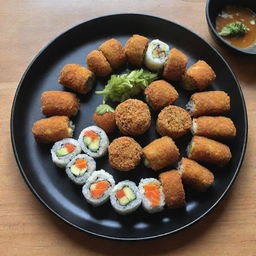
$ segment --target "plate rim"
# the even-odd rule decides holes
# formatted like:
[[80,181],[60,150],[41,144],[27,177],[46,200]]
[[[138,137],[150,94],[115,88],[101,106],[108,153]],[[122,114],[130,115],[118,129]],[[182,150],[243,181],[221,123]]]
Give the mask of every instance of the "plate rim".
[[[93,236],[107,239],[123,241],[142,241],[154,239],[164,237],[168,235],[172,235],[187,228],[191,226],[202,219],[212,211],[226,195],[230,189],[238,175],[242,165],[245,156],[248,138],[248,117],[246,105],[242,89],[238,80],[236,76],[227,62],[221,54],[209,43],[199,35],[187,28],[171,20],[157,16],[141,13],[130,13],[126,12],[124,13],[116,13],[108,15],[104,15],[92,18],[79,23],[67,29],[63,32],[57,35],[44,46],[39,51],[32,59],[22,75],[18,85],[16,89],[12,104],[10,120],[10,127],[11,139],[12,147],[16,162],[18,166],[20,172],[30,190],[43,206],[67,224],[81,231]],[[234,174],[231,180],[221,195],[211,207],[197,218],[187,224],[168,232],[163,233],[161,234],[144,237],[129,238],[125,237],[119,237],[108,235],[100,234],[84,229],[73,223],[49,206],[45,200],[43,200],[27,177],[20,161],[17,151],[14,135],[14,113],[17,100],[20,91],[24,80],[30,69],[36,61],[44,52],[48,47],[61,37],[66,34],[80,26],[86,23],[95,22],[93,21],[107,18],[116,17],[118,16],[138,16],[145,17],[162,20],[162,21],[170,23],[183,29],[191,33],[200,39],[217,54],[226,66],[233,77],[237,85],[237,88],[241,97],[243,107],[244,117],[244,123],[245,129],[244,133],[245,137],[240,158]]]

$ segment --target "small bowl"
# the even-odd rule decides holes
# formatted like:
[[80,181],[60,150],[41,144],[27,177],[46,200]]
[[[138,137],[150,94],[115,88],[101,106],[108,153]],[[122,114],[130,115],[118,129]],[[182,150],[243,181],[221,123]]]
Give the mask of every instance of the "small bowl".
[[223,10],[225,6],[230,5],[236,5],[240,6],[247,7],[256,13],[256,1],[250,0],[207,0],[206,7],[206,17],[210,33],[213,38],[220,46],[224,46],[236,52],[242,53],[245,54],[256,55],[256,45],[248,48],[238,48],[232,45],[225,40],[220,36],[218,34],[215,28],[216,17],[217,17],[219,13]]

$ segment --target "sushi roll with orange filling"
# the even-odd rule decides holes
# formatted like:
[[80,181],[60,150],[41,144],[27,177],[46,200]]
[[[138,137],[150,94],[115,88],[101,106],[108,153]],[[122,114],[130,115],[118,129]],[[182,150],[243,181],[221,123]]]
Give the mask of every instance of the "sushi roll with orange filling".
[[78,185],[82,185],[85,184],[85,183],[89,177],[96,169],[96,164],[95,160],[91,157],[85,154],[80,154],[75,157],[67,164],[66,169],[66,173],[71,181]]
[[139,184],[139,190],[141,194],[142,200],[142,205],[145,210],[150,213],[161,212],[164,208],[165,202],[162,185],[161,184],[158,179],[152,178],[147,178],[145,179],[141,179],[140,183]]
[[102,169],[101,170],[93,172],[91,176],[88,179],[86,183],[82,188],[82,192],[87,202],[94,206],[98,206],[103,204],[109,199],[110,195],[111,192],[115,184],[115,182],[112,175]]

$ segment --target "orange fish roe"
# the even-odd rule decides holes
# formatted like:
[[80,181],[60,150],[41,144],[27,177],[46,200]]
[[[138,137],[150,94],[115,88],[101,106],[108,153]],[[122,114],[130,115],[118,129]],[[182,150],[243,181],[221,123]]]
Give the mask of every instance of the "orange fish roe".
[[91,194],[94,199],[97,199],[101,197],[104,193],[110,186],[109,182],[105,180],[103,180],[93,184],[94,186],[95,184],[95,188],[91,190]]
[[95,140],[99,138],[98,134],[93,131],[89,130],[87,131],[86,132],[85,130],[84,135],[89,137],[93,140]]
[[160,205],[160,193],[159,184],[156,182],[151,182],[144,185],[144,192],[145,196],[150,202],[152,207],[155,207]]
[[75,163],[75,166],[80,169],[84,169],[87,168],[87,161],[84,159],[77,159]]
[[65,148],[67,149],[68,153],[70,153],[74,151],[76,147],[72,144],[68,143],[69,144],[65,144]]

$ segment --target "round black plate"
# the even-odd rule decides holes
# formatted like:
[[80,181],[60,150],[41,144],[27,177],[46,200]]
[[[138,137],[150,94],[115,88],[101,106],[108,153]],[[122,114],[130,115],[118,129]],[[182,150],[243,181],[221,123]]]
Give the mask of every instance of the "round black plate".
[[[31,190],[44,205],[63,220],[81,230],[99,236],[113,239],[130,240],[136,240],[154,238],[170,234],[189,226],[204,216],[221,200],[233,182],[240,168],[245,151],[247,138],[247,114],[242,92],[234,75],[222,57],[208,44],[194,33],[175,23],[159,18],[145,15],[133,14],[120,14],[93,19],[81,24],[60,35],[38,54],[26,71],[18,87],[13,104],[11,122],[11,132],[13,148],[20,170]],[[65,90],[57,83],[59,71],[65,64],[72,63],[85,64],[86,55],[107,39],[116,38],[124,44],[129,37],[135,33],[147,36],[150,39],[159,39],[185,52],[189,57],[189,66],[199,59],[205,60],[213,67],[218,77],[208,90],[224,90],[230,95],[232,108],[228,116],[232,118],[237,128],[237,138],[229,144],[233,157],[228,166],[219,171],[213,166],[208,167],[215,173],[216,179],[213,186],[207,193],[199,194],[186,187],[186,207],[178,210],[170,210],[166,209],[160,213],[151,215],[140,209],[128,216],[121,216],[114,212],[109,202],[96,209],[86,203],[81,193],[81,188],[73,184],[66,176],[64,171],[58,168],[52,163],[50,153],[51,145],[43,145],[35,143],[31,130],[33,123],[43,117],[40,110],[40,96],[43,91],[50,90]],[[81,110],[74,120],[76,126],[74,138],[77,138],[82,129],[92,124],[92,115],[97,105],[101,103],[103,96],[94,94],[95,90],[101,90],[106,81],[97,81],[96,86],[90,94],[85,96],[79,96],[81,100]],[[125,179],[130,179],[138,183],[142,177],[157,177],[157,173],[145,168],[142,164],[132,172],[118,172],[110,167],[106,157],[97,161],[97,170],[102,168],[113,174],[116,182]],[[159,136],[155,132],[155,125],[156,113],[152,113],[152,124],[150,130],[145,134],[136,139],[143,147]],[[190,95],[176,85],[181,97],[174,104],[184,107]],[[182,155],[185,155],[185,148],[191,138],[190,133],[188,135],[176,141]],[[109,140],[121,135],[116,133]],[[170,169],[177,166],[173,165]]]

